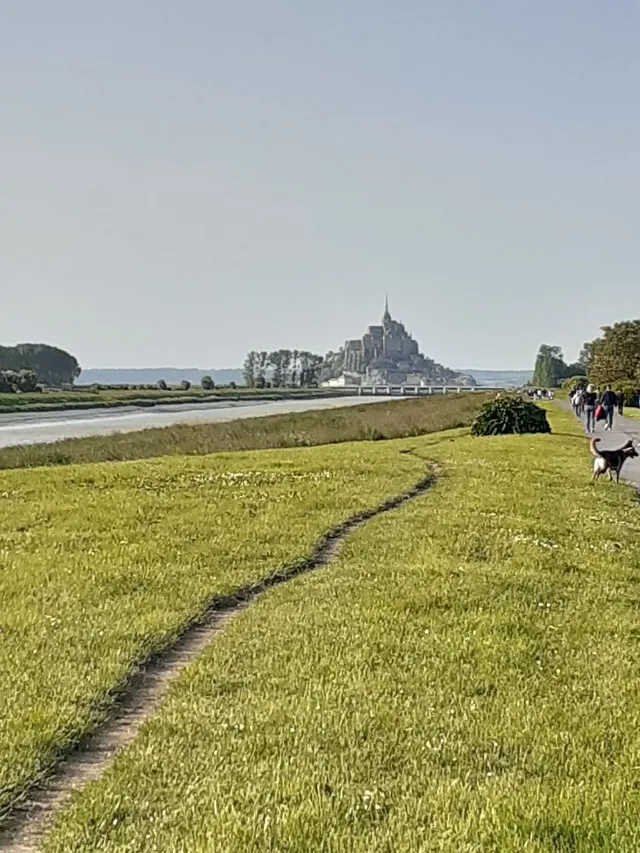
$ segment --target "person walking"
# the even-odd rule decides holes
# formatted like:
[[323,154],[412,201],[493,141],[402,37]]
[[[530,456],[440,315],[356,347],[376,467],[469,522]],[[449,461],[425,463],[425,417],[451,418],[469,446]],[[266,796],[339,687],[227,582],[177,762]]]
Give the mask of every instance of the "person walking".
[[622,416],[624,410],[625,396],[623,391],[619,391],[617,394],[617,411],[618,415]]
[[594,432],[595,426],[595,411],[597,400],[597,393],[594,384],[589,384],[582,397],[583,403],[583,408],[586,420],[586,431],[590,434]]
[[612,430],[614,413],[617,404],[617,395],[612,391],[611,385],[607,385],[606,389],[601,398],[600,403],[605,411],[606,419],[605,430]]
[[583,413],[583,392],[582,388],[577,387],[574,392],[571,400],[575,415],[578,417],[581,417]]

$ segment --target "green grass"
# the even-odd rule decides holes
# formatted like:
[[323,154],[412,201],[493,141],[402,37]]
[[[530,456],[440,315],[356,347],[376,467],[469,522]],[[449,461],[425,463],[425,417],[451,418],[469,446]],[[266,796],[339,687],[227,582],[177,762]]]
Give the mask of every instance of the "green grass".
[[628,488],[590,483],[590,458],[575,418],[554,408],[550,416],[555,435],[474,439],[457,434],[398,442],[442,467],[442,480],[432,492],[397,512],[372,521],[351,538],[338,563],[273,590],[230,624],[222,636],[176,683],[161,710],[98,783],[89,786],[64,813],[44,847],[47,853],[144,851],[148,853],[286,851],[340,853],[636,853],[640,847],[640,633],[640,522]]
[[628,407],[624,407],[624,416],[631,418],[631,419],[640,421],[640,409],[636,408]]
[[129,460],[171,455],[200,454],[229,451],[317,445],[360,440],[392,438],[421,434],[470,425],[487,395],[472,393],[381,402],[338,408],[196,425],[183,425],[102,436],[65,440],[49,444],[28,445],[0,449],[0,469],[92,462]]
[[185,625],[204,610],[211,599],[270,576],[283,566],[306,556],[325,531],[346,518],[409,488],[424,475],[424,464],[413,456],[399,455],[397,447],[362,444],[341,447],[156,460],[120,464],[4,472],[0,473],[0,756],[0,812],[60,754],[107,714],[114,696],[142,659],[170,643]]

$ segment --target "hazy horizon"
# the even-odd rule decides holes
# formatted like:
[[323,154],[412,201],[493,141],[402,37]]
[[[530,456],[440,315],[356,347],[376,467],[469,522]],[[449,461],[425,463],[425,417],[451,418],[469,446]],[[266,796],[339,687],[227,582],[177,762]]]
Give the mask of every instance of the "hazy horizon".
[[560,344],[570,362],[601,325],[637,316],[639,178],[637,87],[640,5],[513,3],[501,0],[428,5],[414,0],[329,0],[317,5],[286,0],[222,2],[199,0],[90,4],[76,0],[23,0],[4,9],[0,36],[3,160],[1,275],[4,285],[0,344],[40,340],[72,351],[83,366],[134,367],[152,364],[241,365],[246,351],[296,347],[325,353],[379,321],[387,291],[393,316],[405,322],[425,353],[447,366],[502,365],[494,370],[528,370],[541,343]]

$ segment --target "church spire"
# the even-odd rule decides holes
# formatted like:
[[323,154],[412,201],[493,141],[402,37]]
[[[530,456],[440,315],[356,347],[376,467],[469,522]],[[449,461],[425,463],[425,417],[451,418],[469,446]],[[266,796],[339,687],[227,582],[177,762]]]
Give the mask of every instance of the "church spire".
[[390,321],[391,317],[389,309],[388,294],[385,294],[385,309],[383,317],[383,321]]

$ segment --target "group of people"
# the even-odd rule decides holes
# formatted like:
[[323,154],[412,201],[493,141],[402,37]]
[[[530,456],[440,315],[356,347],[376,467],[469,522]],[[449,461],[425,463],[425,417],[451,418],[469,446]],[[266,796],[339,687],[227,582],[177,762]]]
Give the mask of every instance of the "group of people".
[[593,384],[589,384],[585,389],[578,388],[571,392],[570,401],[577,416],[585,419],[587,433],[594,433],[597,421],[605,420],[605,430],[611,430],[613,426],[614,413],[623,414],[625,398],[622,392],[617,393],[612,390],[611,386],[607,385],[605,390],[601,395]]
[[525,388],[522,393],[528,397],[532,400],[536,400],[540,401],[545,399],[553,401],[554,397],[554,391],[551,389],[547,389]]

